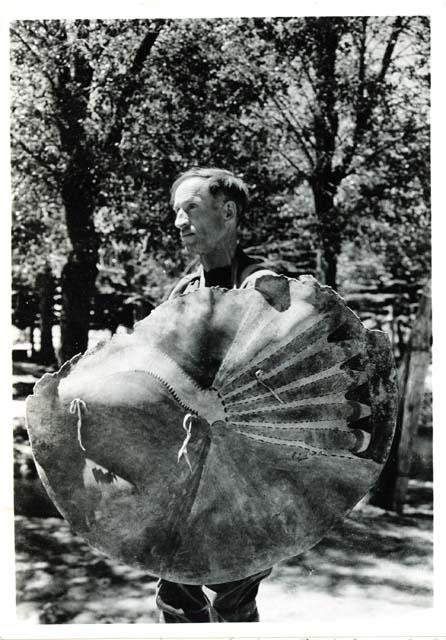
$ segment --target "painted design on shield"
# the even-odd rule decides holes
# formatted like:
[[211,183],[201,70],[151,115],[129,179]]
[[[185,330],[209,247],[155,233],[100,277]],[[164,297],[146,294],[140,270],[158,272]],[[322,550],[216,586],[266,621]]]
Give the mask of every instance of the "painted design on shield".
[[137,325],[132,335],[115,336],[110,342],[66,363],[58,373],[42,377],[27,403],[28,429],[37,466],[46,489],[66,519],[92,545],[128,563],[143,567],[153,574],[184,583],[215,583],[243,578],[311,547],[360,500],[376,481],[390,449],[396,414],[396,376],[390,347],[384,333],[367,330],[337,294],[308,276],[295,280],[279,276],[260,277],[253,288],[241,290],[203,289],[164,303]]

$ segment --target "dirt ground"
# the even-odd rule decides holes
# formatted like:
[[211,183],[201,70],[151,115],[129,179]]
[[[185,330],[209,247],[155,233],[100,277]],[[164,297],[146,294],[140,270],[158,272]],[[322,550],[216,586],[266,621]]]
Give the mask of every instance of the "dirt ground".
[[[340,527],[336,528],[316,547],[299,557],[280,563],[261,587],[258,602],[263,622],[292,622],[298,619],[302,623],[322,616],[328,620],[351,614],[353,608],[356,615],[402,616],[432,606],[432,483],[411,481],[408,507],[404,516],[399,516],[365,504],[356,508]],[[151,623],[159,621],[154,602],[155,579],[141,571],[132,569],[109,559],[92,550],[77,536],[72,533],[67,523],[59,518],[44,518],[16,516],[17,620],[21,622],[44,623]]]

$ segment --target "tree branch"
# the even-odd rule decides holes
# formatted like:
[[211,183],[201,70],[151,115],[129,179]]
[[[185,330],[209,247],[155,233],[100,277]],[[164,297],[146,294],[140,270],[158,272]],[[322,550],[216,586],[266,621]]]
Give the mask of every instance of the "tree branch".
[[297,141],[308,160],[312,168],[314,165],[314,161],[311,155],[301,132],[293,123],[290,118],[281,105],[276,96],[270,96],[279,112],[280,113],[295,135]]
[[43,66],[44,64],[41,58],[38,54],[21,35],[21,34],[11,27],[10,28],[10,33],[20,40],[22,43],[30,52],[39,64],[39,70],[49,82],[53,90],[55,90],[55,84],[51,76],[44,70]]
[[[309,77],[308,73],[304,73],[307,77],[307,82],[305,83],[301,77],[297,68],[293,65],[294,60],[290,61],[289,69],[295,78],[296,83],[298,83],[298,90],[300,94],[304,96],[309,106],[313,104],[315,96],[314,88],[310,80],[308,79]],[[308,95],[306,90],[306,86],[308,86],[313,94],[312,98]]]
[[[287,156],[278,149],[282,156],[287,159],[290,164],[297,169],[297,171],[302,175],[299,177],[303,177],[308,180],[308,174],[304,172],[300,169],[294,164],[292,162]],[[296,139],[291,135],[291,141],[296,145],[293,149],[290,145],[290,150],[302,153],[302,147]],[[282,127],[286,123],[282,120],[276,116],[272,115],[272,117],[276,123]],[[310,168],[313,168],[313,164],[310,164]],[[308,158],[307,161],[308,163]]]
[[381,69],[377,81],[377,85],[381,85],[384,80],[392,59],[392,57],[398,38],[402,31],[404,27],[404,20],[402,16],[397,16],[393,24],[392,29],[391,35],[387,44],[382,60]]
[[367,118],[365,100],[366,70],[365,63],[367,35],[367,17],[362,17],[362,30],[360,39],[359,50],[358,88],[356,98],[356,114],[355,125],[353,133],[353,142],[348,148],[342,164],[342,172],[346,175],[350,167],[358,146],[362,131],[365,126],[365,121]]
[[[395,143],[401,141],[401,130],[397,129],[392,130],[386,132],[388,133],[395,133],[398,135],[393,139],[387,140],[386,143],[381,145],[376,149],[371,154],[367,156],[366,161],[368,161],[374,158],[379,155],[388,148],[393,147]],[[428,125],[411,129],[411,133],[425,132],[429,133],[430,130]]]
[[[305,172],[296,164],[277,146],[277,152],[295,169],[297,174],[299,178],[304,179],[309,181],[310,178],[308,174]],[[251,127],[246,123],[240,120],[240,125],[251,132]]]
[[307,133],[309,129],[305,129],[297,119],[292,110],[293,109],[287,109],[288,105],[280,101],[279,97],[276,94],[276,98],[281,106],[281,108],[287,111],[289,117],[294,123],[298,131],[301,131],[303,140],[307,141],[312,147],[313,149],[316,147]]
[[12,138],[17,145],[21,146],[24,151],[38,164],[49,172],[51,176],[57,180],[62,177],[60,172],[52,165],[45,161],[41,154],[31,149],[24,143],[22,139],[17,138],[13,133]]
[[307,173],[301,170],[280,148],[277,148],[278,153],[295,169],[297,174],[299,178],[309,181],[309,177]]
[[[343,161],[337,168],[336,173],[336,178],[339,182],[349,172],[353,158],[363,138],[373,111],[377,105],[384,80],[392,60],[392,57],[398,38],[404,27],[404,21],[402,16],[397,16],[393,23],[391,33],[382,58],[380,70],[376,79],[371,79],[367,84],[366,75],[365,59],[366,51],[366,40],[367,18],[363,18],[363,30],[360,43],[359,54],[360,58],[358,76],[359,83],[356,104],[356,114],[355,125],[352,144],[346,150]],[[368,95],[366,96],[365,92],[366,86],[368,89]]]
[[124,120],[130,108],[130,100],[136,91],[139,83],[139,75],[159,35],[165,24],[165,20],[160,20],[156,28],[148,31],[142,41],[136,53],[131,67],[129,72],[128,81],[122,89],[116,103],[116,113],[114,121],[104,144],[104,148],[111,149],[117,149],[122,137],[123,125]]

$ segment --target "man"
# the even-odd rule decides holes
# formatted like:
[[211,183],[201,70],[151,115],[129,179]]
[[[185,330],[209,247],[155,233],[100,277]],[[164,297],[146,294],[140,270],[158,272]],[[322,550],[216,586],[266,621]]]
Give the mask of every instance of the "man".
[[[199,257],[201,265],[198,271],[183,278],[172,291],[171,298],[205,287],[218,286],[225,288],[242,288],[253,286],[256,278],[260,275],[273,273],[242,251],[238,244],[238,223],[248,205],[248,191],[243,181],[228,171],[219,169],[193,168],[179,176],[171,188],[171,201],[175,214],[175,224],[189,253]],[[159,581],[157,589],[157,605],[161,611],[162,621],[171,623],[192,622],[255,622],[259,620],[256,598],[261,580],[271,573],[269,569],[258,574],[233,582],[206,586],[214,595],[212,603],[200,585],[177,584],[163,579]]]

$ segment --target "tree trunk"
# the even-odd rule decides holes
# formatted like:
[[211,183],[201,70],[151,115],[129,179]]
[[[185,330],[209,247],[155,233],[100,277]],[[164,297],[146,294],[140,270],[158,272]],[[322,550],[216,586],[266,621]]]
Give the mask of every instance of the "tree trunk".
[[337,210],[333,201],[341,178],[335,176],[333,165],[339,122],[337,106],[336,64],[338,47],[343,27],[343,20],[322,17],[309,20],[308,24],[317,45],[314,58],[315,76],[313,88],[316,97],[313,115],[314,145],[314,170],[310,181],[314,199],[315,212],[319,225],[325,284],[337,289],[337,262],[340,251],[340,229]]
[[399,513],[403,512],[412,461],[412,456],[420,414],[424,397],[425,378],[430,361],[431,327],[431,306],[430,287],[428,286],[421,299],[418,312],[400,371],[400,402],[395,436],[388,461],[384,469],[377,487],[371,499],[372,504]]
[[49,365],[55,363],[56,359],[52,339],[53,315],[53,301],[54,297],[55,281],[49,266],[47,265],[42,272],[39,273],[36,279],[36,283],[38,292],[40,321],[40,352],[38,355],[38,359],[41,364]]
[[328,188],[329,181],[317,178],[312,185],[314,201],[315,211],[319,226],[321,246],[321,263],[323,279],[324,283],[336,290],[337,286],[337,262],[341,247],[340,236],[338,225],[336,208],[334,204],[334,194]]
[[67,230],[73,248],[62,273],[61,349],[59,357],[62,362],[87,349],[91,301],[94,294],[97,269],[99,240],[94,228],[93,214],[100,194],[99,183],[109,169],[107,160],[119,161],[119,146],[126,117],[131,104],[131,100],[141,81],[140,73],[164,24],[163,20],[157,21],[155,28],[149,28],[136,52],[125,83],[117,97],[115,114],[108,138],[100,145],[92,145],[88,130],[89,100],[94,74],[93,61],[89,53],[89,21],[77,21],[77,40],[84,45],[72,47],[64,23],[61,29],[61,41],[67,48],[69,64],[61,65],[55,85],[55,98],[61,114],[59,129],[62,150],[70,157],[65,171],[61,192],[66,215]]
[[62,188],[62,197],[65,207],[67,229],[73,248],[63,269],[61,281],[62,304],[61,323],[61,347],[59,359],[65,361],[75,355],[86,350],[88,346],[88,337],[91,303],[95,290],[95,282],[97,274],[98,248],[98,239],[94,228],[93,217],[96,193],[91,170],[92,161],[86,151],[80,149],[72,158],[67,168]]
[[72,251],[63,269],[61,281],[62,295],[61,330],[61,347],[59,355],[60,363],[64,362],[79,353],[83,353],[88,347],[88,338],[91,303],[96,275],[96,269],[91,267],[85,260],[80,259],[76,253]]
[[30,358],[33,363],[36,359],[36,355],[34,339],[35,319],[33,316],[29,328],[30,343],[31,347],[31,353]]
[[326,266],[325,269],[325,284],[331,287],[336,291],[337,285],[337,265],[338,255],[331,250],[325,253],[324,257]]

